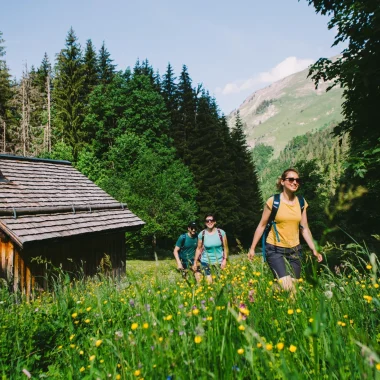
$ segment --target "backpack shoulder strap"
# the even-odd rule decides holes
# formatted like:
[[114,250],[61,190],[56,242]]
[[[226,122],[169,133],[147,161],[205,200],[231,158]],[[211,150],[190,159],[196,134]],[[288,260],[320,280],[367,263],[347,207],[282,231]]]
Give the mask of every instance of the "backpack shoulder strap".
[[279,242],[279,238],[275,224],[275,218],[277,214],[280,204],[280,194],[274,194],[273,197],[273,203],[270,215],[262,237],[262,254],[264,263],[266,261],[265,252],[265,245],[266,239],[270,231],[273,224],[274,224],[274,227],[277,239]]
[[186,234],[185,232],[182,236],[181,234],[182,239],[181,243],[181,247],[180,247],[182,250],[185,244],[186,238]]
[[297,195],[297,199],[298,198],[301,210],[301,214],[303,213],[305,206],[305,200],[303,196],[299,195]]
[[270,216],[268,220],[267,227],[269,231],[277,214],[280,204],[280,194],[274,194],[273,197],[273,203]]
[[223,237],[219,228],[217,228],[217,231],[221,242],[222,250],[223,260],[225,256],[224,255],[224,246]]
[[202,246],[204,246],[205,231],[206,230],[202,230]]

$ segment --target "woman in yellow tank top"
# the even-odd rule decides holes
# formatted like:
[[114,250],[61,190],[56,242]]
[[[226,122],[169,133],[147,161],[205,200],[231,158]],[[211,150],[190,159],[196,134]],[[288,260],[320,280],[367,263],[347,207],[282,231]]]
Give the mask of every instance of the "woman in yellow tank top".
[[[318,262],[322,262],[322,255],[317,252],[307,220],[307,202],[305,201],[304,209],[302,213],[298,198],[295,194],[299,187],[300,183],[299,173],[294,169],[291,168],[284,171],[277,182],[277,188],[281,191],[280,198],[280,204],[275,219],[275,224],[278,234],[272,227],[267,237],[265,249],[267,261],[274,275],[279,281],[283,288],[287,290],[293,290],[293,278],[300,278],[301,268],[301,247],[299,237],[300,225],[302,226],[301,231],[302,235]],[[255,249],[265,229],[269,219],[273,205],[274,198],[273,196],[267,200],[260,222],[254,234],[252,243],[247,258],[252,259],[255,254]]]

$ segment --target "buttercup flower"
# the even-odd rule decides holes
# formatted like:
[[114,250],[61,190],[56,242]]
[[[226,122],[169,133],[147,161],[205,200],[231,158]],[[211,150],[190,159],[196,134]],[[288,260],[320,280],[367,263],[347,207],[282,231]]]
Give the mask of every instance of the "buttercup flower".
[[202,341],[202,337],[201,336],[197,336],[194,338],[194,342],[197,344],[201,343]]
[[138,327],[138,323],[134,323],[131,325],[131,329],[133,330],[136,330]]
[[102,339],[101,341],[100,339],[96,341],[95,346],[98,347],[102,344]]
[[296,346],[292,345],[290,345],[289,350],[289,351],[293,353],[296,352],[297,348]]
[[282,351],[284,347],[284,343],[280,342],[279,342],[276,347],[277,347],[277,349],[281,351],[281,349]]
[[245,349],[241,348],[237,350],[237,352],[240,356],[241,355],[244,353],[244,350]]

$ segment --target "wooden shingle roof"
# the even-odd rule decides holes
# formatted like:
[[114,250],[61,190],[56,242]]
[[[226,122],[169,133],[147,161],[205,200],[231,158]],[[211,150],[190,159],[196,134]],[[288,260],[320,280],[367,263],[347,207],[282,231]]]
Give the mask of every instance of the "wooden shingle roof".
[[89,233],[116,230],[126,230],[144,225],[143,221],[92,182],[72,166],[71,162],[28,158],[4,155],[0,155],[0,228],[22,247],[27,242],[65,237]]

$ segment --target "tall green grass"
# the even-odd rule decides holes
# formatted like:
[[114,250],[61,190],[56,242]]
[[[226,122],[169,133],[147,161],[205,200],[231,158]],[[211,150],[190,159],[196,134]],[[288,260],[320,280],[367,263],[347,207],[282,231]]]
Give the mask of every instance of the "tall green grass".
[[53,292],[38,294],[32,302],[21,301],[2,288],[0,295],[0,373],[3,379],[43,378],[54,379],[282,379],[380,379],[380,347],[378,262],[375,255],[365,256],[354,265],[348,263],[338,266],[334,274],[325,265],[316,269],[315,262],[306,258],[303,277],[296,285],[297,295],[293,297],[281,291],[260,257],[249,263],[244,254],[231,259],[227,269],[215,276],[213,285],[196,285],[191,277],[186,281],[176,272],[174,261],[143,262],[139,261],[128,262],[127,276],[118,283],[102,275],[90,281],[56,281]]

